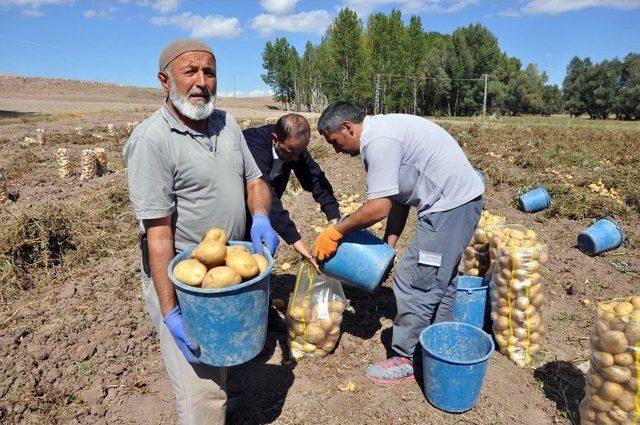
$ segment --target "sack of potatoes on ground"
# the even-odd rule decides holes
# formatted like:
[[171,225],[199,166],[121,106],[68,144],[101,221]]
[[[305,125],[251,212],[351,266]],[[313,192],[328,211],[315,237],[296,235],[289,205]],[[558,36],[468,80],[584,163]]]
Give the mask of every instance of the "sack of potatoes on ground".
[[544,329],[542,322],[542,308],[544,300],[541,274],[542,268],[548,261],[547,246],[536,239],[535,233],[515,226],[506,226],[499,235],[493,240],[491,249],[495,249],[495,260],[490,285],[491,307],[491,317],[493,324],[493,332],[500,352],[521,368],[531,364],[531,356],[540,351],[540,342]]
[[462,254],[459,270],[464,275],[484,277],[490,265],[489,247],[490,235],[494,227],[504,225],[507,220],[503,217],[491,214],[488,210],[483,210],[480,219],[473,236],[467,247]]
[[597,316],[590,338],[591,346],[590,367],[586,377],[585,397],[579,405],[581,425],[612,424],[636,424],[638,416],[636,401],[640,395],[638,391],[638,365],[640,361],[640,295],[625,298],[599,303],[597,309]]
[[343,313],[348,305],[348,301],[345,296],[340,282],[315,271],[313,267],[304,263],[299,270],[293,295],[290,299],[287,311],[288,343],[293,359],[298,360],[306,356],[323,357],[333,351],[340,336],[340,327],[343,317]]

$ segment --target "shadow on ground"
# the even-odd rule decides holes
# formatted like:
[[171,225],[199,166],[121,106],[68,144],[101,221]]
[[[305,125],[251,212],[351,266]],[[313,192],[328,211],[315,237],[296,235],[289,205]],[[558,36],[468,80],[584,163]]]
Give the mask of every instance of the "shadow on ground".
[[578,408],[579,404],[585,395],[584,389],[586,383],[584,374],[570,362],[564,361],[552,361],[538,368],[534,372],[534,378],[540,382],[544,393],[547,398],[555,402],[557,410],[563,413],[576,425],[580,423]]

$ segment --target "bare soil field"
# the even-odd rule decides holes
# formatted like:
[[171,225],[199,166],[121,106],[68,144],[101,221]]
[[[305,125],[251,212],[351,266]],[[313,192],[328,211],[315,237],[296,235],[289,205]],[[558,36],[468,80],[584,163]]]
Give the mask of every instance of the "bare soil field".
[[[143,119],[162,104],[161,91],[85,82],[0,76],[0,166],[6,170],[11,199],[0,207],[0,371],[0,423],[51,424],[95,423],[110,424],[176,424],[173,394],[164,370],[154,330],[146,313],[140,287],[136,221],[129,203],[121,151],[130,131],[126,124]],[[487,180],[486,209],[537,232],[550,248],[550,260],[543,275],[545,296],[543,349],[528,368],[519,369],[498,352],[492,357],[478,405],[471,411],[454,416],[430,406],[416,381],[389,387],[366,381],[363,370],[369,363],[384,359],[390,343],[395,304],[389,279],[375,296],[344,288],[356,313],[346,313],[337,350],[323,359],[305,359],[296,364],[289,359],[285,333],[269,333],[264,351],[255,359],[232,370],[228,390],[241,400],[228,417],[230,424],[344,424],[579,424],[577,405],[584,396],[585,373],[577,368],[589,359],[589,338],[597,302],[637,293],[640,259],[640,125],[553,118],[455,119],[436,120],[458,140],[476,168],[482,170]],[[359,158],[339,156],[314,132],[310,149],[340,195],[366,194],[365,175]],[[595,257],[586,256],[576,248],[576,234],[600,216],[613,216],[622,226],[627,240],[620,249]],[[294,177],[284,200],[305,239],[311,244],[325,220],[309,194],[298,191]],[[284,113],[269,99],[221,99],[218,107],[229,111],[245,126],[259,125]],[[528,215],[515,209],[515,195],[543,183],[554,197],[551,209]],[[108,155],[108,173],[85,182],[79,179],[81,150],[89,147],[104,147]],[[287,300],[295,282],[295,267],[286,272],[278,266],[271,277],[273,296]],[[73,175],[66,180],[56,177],[55,151],[64,146],[70,153]],[[600,181],[620,194],[616,200],[590,191],[589,184]],[[277,264],[298,261],[294,250],[283,245],[276,257]],[[416,217],[411,217],[399,245],[401,254],[412,236]],[[35,138],[36,128],[45,129],[45,143],[25,142],[25,136]],[[337,386],[349,379],[358,384],[355,392],[341,392]]]

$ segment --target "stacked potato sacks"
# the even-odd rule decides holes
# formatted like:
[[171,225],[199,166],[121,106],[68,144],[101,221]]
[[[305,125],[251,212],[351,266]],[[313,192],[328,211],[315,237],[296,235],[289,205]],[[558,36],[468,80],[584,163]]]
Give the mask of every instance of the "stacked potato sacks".
[[71,168],[68,154],[66,148],[58,148],[55,155],[55,159],[57,164],[57,170],[59,178],[66,178],[70,177],[71,173]]
[[8,198],[9,195],[7,181],[4,169],[0,167],[0,204],[5,202]]
[[505,355],[520,368],[530,364],[532,355],[539,351],[541,335],[544,329],[542,325],[542,312],[543,298],[540,270],[548,260],[547,247],[537,239],[536,233],[516,225],[498,227],[492,236],[490,250],[495,249],[495,262],[490,284],[491,294],[491,316],[493,323],[493,332],[501,353]]
[[459,268],[460,272],[465,275],[476,276],[480,276],[484,277],[490,265],[489,244],[491,230],[497,226],[504,225],[506,220],[504,217],[494,215],[485,210],[483,210],[478,225],[470,242],[463,253]]
[[591,336],[591,348],[590,367],[586,378],[585,397],[580,404],[581,425],[620,424],[633,424],[638,423],[640,412],[636,404],[638,397],[638,366],[640,362],[640,296],[634,296],[600,303],[597,309],[597,317]]
[[81,165],[82,169],[81,176],[81,180],[86,180],[95,178],[97,169],[97,164],[95,152],[91,149],[84,149],[82,152],[82,156]]
[[115,133],[115,127],[112,123],[108,123],[106,129],[107,127],[107,133],[110,135],[114,135]]
[[36,128],[36,139],[38,143],[38,144],[43,145],[46,141],[46,137],[44,129],[42,129],[38,128],[37,130]]
[[94,149],[95,157],[96,157],[97,167],[96,171],[98,176],[101,176],[107,173],[107,157],[106,152],[104,148],[99,147]]
[[348,304],[339,281],[317,274],[308,264],[303,264],[300,269],[293,295],[289,303],[287,314],[288,333],[289,333],[288,343],[293,359],[298,360],[306,356],[324,357],[334,349],[340,336],[340,327],[343,317],[343,313]]

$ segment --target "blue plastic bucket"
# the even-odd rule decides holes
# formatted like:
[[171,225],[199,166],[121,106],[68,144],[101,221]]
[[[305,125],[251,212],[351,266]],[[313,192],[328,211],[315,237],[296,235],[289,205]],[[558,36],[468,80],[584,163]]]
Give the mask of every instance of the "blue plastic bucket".
[[479,176],[483,183],[485,183],[485,178],[483,174],[480,170],[476,169],[474,169],[478,176]]
[[593,256],[603,252],[618,248],[624,240],[624,236],[620,227],[617,223],[610,218],[604,218],[595,222],[595,223],[579,233],[577,237],[578,245],[579,249],[589,255]]
[[551,202],[551,198],[546,188],[542,187],[538,187],[526,193],[521,195],[518,199],[518,208],[524,212],[533,213],[543,210],[550,206]]
[[423,374],[424,380],[424,392],[428,401],[436,407],[447,412],[456,413],[464,412],[474,407],[477,402],[480,393],[488,363],[494,352],[494,343],[490,336],[477,327],[465,323],[447,322],[440,322],[425,328],[420,335],[420,343],[422,347]]
[[[188,334],[199,344],[201,352],[200,361],[206,364],[219,367],[239,365],[252,359],[262,351],[266,340],[270,276],[273,266],[273,258],[266,248],[263,253],[269,264],[268,269],[255,278],[235,286],[218,289],[206,289],[186,285],[177,280],[172,272],[176,263],[189,257],[197,245],[193,245],[174,257],[169,264],[168,269],[169,278],[174,285]],[[229,241],[229,245],[242,245],[253,253],[253,245],[248,242]]]
[[482,329],[484,326],[487,315],[487,305],[488,284],[482,277],[474,276],[458,276],[457,292],[456,299],[454,306],[453,317],[454,322],[466,323]]
[[346,234],[333,257],[319,265],[322,271],[326,274],[340,280],[344,283],[364,290],[371,293],[375,292],[380,286],[391,267],[396,251],[389,245],[385,243],[366,229]]

